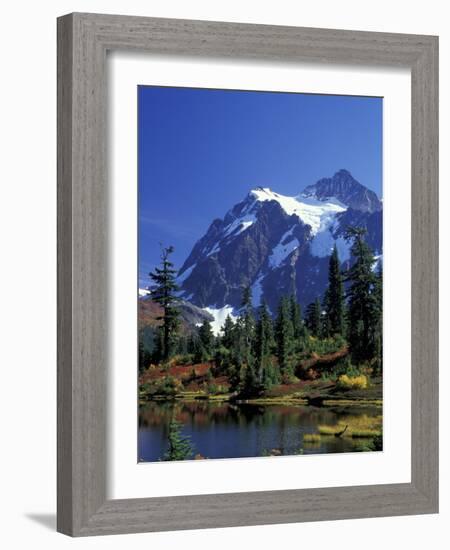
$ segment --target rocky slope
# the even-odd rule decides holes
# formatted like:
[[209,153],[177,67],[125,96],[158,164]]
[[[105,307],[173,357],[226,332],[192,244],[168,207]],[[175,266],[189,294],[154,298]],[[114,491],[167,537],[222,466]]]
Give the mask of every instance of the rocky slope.
[[327,281],[329,256],[335,243],[344,267],[351,261],[349,243],[343,238],[347,226],[362,226],[367,228],[367,240],[377,256],[382,255],[382,203],[375,193],[356,181],[347,170],[341,170],[332,177],[321,179],[315,184],[307,187],[296,197],[283,196],[267,188],[254,188],[241,202],[237,204],[221,219],[214,220],[205,234],[194,246],[179,272],[179,283],[185,300],[201,308],[208,308],[213,315],[216,310],[222,311],[227,306],[239,309],[243,287],[248,285],[252,288],[255,307],[264,298],[274,313],[280,297],[287,294],[295,294],[299,302],[305,306],[317,297],[322,297]]

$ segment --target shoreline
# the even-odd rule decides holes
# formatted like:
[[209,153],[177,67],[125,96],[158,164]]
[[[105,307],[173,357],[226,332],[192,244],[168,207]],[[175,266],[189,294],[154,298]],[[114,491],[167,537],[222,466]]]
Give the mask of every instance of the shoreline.
[[213,395],[202,394],[200,393],[186,392],[172,397],[164,396],[154,396],[150,399],[144,400],[139,400],[139,405],[144,406],[149,403],[154,402],[203,402],[230,403],[236,405],[288,406],[319,407],[351,407],[355,406],[364,407],[377,407],[382,408],[383,404],[382,398],[346,397],[332,397],[328,395],[321,396],[320,405],[316,401],[312,402],[308,397],[299,397],[291,395],[280,397],[259,397],[243,399],[233,399],[233,394]]

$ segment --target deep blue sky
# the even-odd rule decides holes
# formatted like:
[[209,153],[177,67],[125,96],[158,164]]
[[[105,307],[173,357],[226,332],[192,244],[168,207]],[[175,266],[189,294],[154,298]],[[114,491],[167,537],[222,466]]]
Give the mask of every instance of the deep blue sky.
[[297,195],[308,185],[323,177],[329,177],[342,168],[349,170],[355,178],[381,196],[382,170],[382,98],[257,92],[138,86],[139,267],[140,286],[148,285],[148,272],[159,262],[160,244],[175,246],[173,258],[178,269],[196,242],[205,232],[213,219],[224,216],[228,209],[245,197],[249,190],[258,186],[269,187],[282,194]]

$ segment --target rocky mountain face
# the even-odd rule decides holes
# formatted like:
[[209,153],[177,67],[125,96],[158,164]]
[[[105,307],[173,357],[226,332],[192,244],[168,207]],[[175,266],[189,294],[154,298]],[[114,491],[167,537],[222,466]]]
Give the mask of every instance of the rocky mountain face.
[[375,193],[356,181],[347,170],[341,170],[332,177],[319,180],[295,197],[281,195],[267,188],[256,188],[230,210],[223,219],[214,220],[204,236],[197,242],[180,270],[178,281],[182,289],[182,298],[200,308],[221,309],[227,306],[239,309],[243,287],[249,285],[252,289],[255,307],[264,298],[273,313],[282,295],[295,294],[299,303],[305,306],[317,297],[322,297],[327,283],[329,257],[335,243],[344,267],[351,262],[350,245],[343,237],[347,226],[367,227],[367,240],[377,256],[382,255],[382,204]]
[[325,200],[330,197],[334,197],[351,209],[363,212],[373,213],[382,210],[382,204],[375,192],[367,188],[355,180],[347,170],[342,169],[331,178],[323,178],[313,185],[306,187],[300,196],[316,198],[320,200]]

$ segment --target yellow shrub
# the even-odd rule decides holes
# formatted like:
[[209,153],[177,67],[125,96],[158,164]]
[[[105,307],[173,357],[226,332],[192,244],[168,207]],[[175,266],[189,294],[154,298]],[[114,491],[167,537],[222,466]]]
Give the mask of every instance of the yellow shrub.
[[368,381],[367,376],[362,374],[358,376],[351,377],[345,374],[339,376],[337,383],[337,387],[341,389],[366,389],[368,386]]

